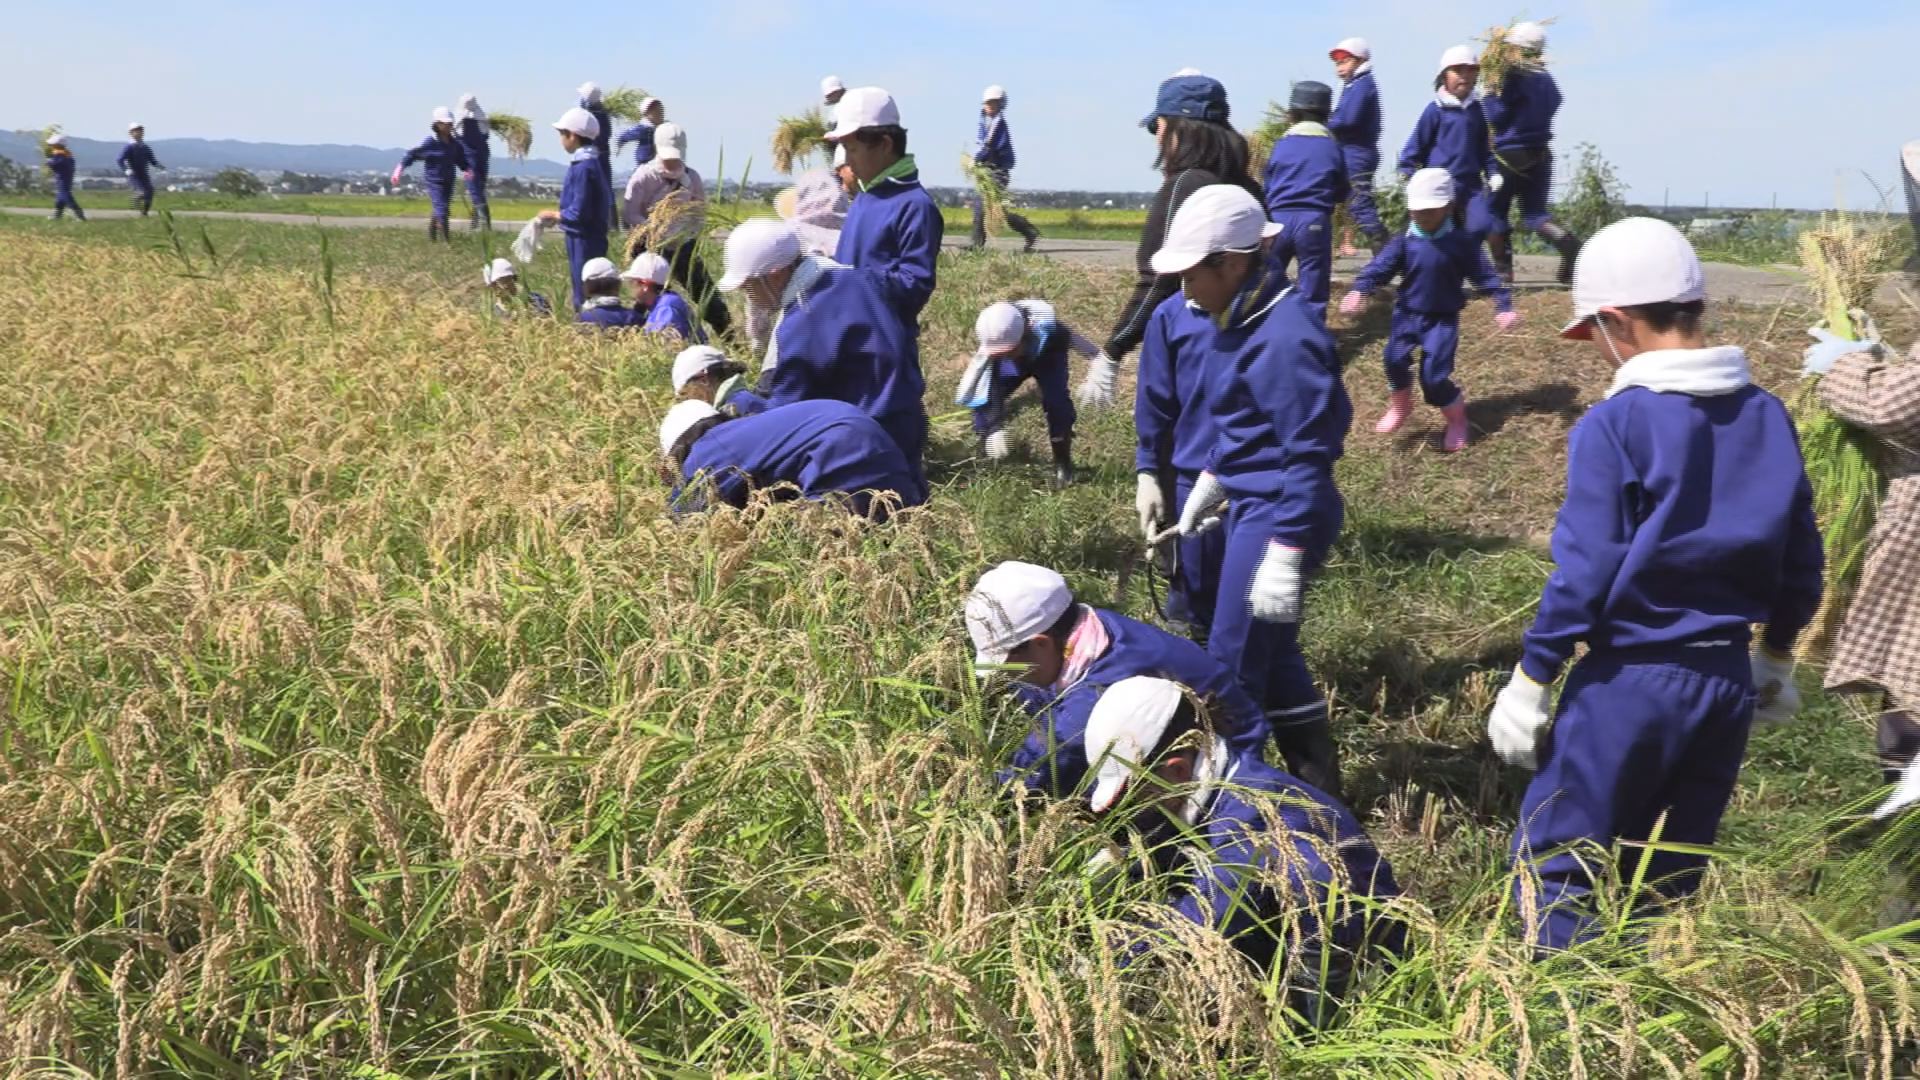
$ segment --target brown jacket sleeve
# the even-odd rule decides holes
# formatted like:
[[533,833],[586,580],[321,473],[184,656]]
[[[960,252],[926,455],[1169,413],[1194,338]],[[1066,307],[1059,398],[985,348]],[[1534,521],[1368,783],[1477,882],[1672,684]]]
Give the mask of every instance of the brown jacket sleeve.
[[1920,349],[1916,349],[1915,358],[1903,363],[1889,363],[1865,352],[1843,356],[1817,384],[1821,400],[1840,418],[1880,438],[1909,447],[1920,445]]

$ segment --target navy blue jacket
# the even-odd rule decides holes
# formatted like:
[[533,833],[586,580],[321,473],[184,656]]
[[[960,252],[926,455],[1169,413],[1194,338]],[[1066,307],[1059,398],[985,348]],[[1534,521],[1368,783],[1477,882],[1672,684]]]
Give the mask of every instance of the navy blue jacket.
[[1207,396],[1217,436],[1207,464],[1232,499],[1267,503],[1274,540],[1307,552],[1311,563],[1321,562],[1344,520],[1344,504],[1333,478],[1334,463],[1342,456],[1352,414],[1331,334],[1304,298],[1279,284],[1279,275],[1269,270],[1242,294],[1203,350]]
[[672,331],[691,344],[703,342],[705,338],[700,322],[687,301],[675,291],[665,290],[660,294],[651,308],[644,312],[635,312],[640,316],[644,330],[651,332]]
[[1217,437],[1206,401],[1202,348],[1215,327],[1204,311],[1187,303],[1184,293],[1176,293],[1160,304],[1148,322],[1138,361],[1135,418],[1137,435],[1136,470],[1156,473],[1168,468],[1191,477],[1201,471]]
[[[709,491],[715,500],[737,508],[745,506],[750,492],[787,483],[797,488],[800,498],[819,499],[837,493],[853,495],[869,491],[896,492],[910,506],[916,498],[917,485],[899,448],[882,427],[858,409],[839,401],[819,400],[788,405],[721,422],[699,438],[690,449],[670,504],[678,512],[704,508],[702,495]],[[696,476],[705,475],[701,491],[689,491]]]
[[1633,386],[1597,404],[1577,423],[1569,437],[1567,494],[1551,540],[1555,566],[1524,644],[1522,665],[1529,678],[1551,684],[1579,641],[1600,652],[1721,640],[1747,644],[1752,624],[1764,623],[1766,645],[1787,652],[1815,613],[1822,591],[1823,551],[1793,420],[1779,399],[1754,385],[1730,394],[1703,398]]
[[1362,293],[1371,293],[1398,275],[1403,281],[1396,299],[1396,308],[1428,315],[1457,315],[1468,302],[1462,282],[1469,281],[1483,294],[1493,298],[1497,311],[1512,311],[1512,294],[1494,268],[1484,249],[1466,232],[1448,225],[1437,237],[1420,237],[1409,232],[1393,237],[1386,246],[1355,278],[1352,289]]
[[1483,188],[1485,171],[1491,156],[1485,115],[1481,103],[1475,99],[1458,108],[1441,106],[1436,100],[1428,103],[1400,156],[1397,169],[1403,176],[1426,167],[1445,169],[1454,179],[1457,199]]
[[578,311],[577,322],[583,325],[604,329],[617,329],[640,328],[646,320],[646,315],[620,303],[595,305],[589,302]]
[[593,146],[597,150],[602,167],[610,171],[612,156],[611,140],[613,135],[611,115],[603,104],[588,105],[584,100],[579,104],[594,117],[598,124],[598,134],[593,141]]
[[[1405,927],[1379,914],[1378,907],[1402,894],[1389,864],[1351,812],[1336,799],[1255,757],[1233,757],[1192,827],[1198,853],[1188,844],[1160,844],[1153,857],[1161,872],[1185,872],[1192,880],[1171,905],[1176,917],[1216,930],[1252,962],[1265,970],[1295,942],[1310,955],[1334,948],[1358,956],[1374,946],[1399,952]],[[1267,811],[1278,817],[1286,832],[1275,837]],[[1147,950],[1136,943],[1125,963]],[[1285,878],[1284,892],[1273,879]]]
[[778,363],[766,376],[761,390],[774,408],[800,401],[831,399],[848,403],[875,417],[923,415],[925,387],[914,332],[873,276],[842,266],[829,266],[785,309],[774,332]]
[[148,178],[149,170],[155,168],[162,169],[166,168],[158,160],[150,146],[143,141],[129,141],[123,148],[117,159],[117,163],[120,168],[143,180]]
[[1270,215],[1283,211],[1308,210],[1330,213],[1350,196],[1349,179],[1339,145],[1333,138],[1320,135],[1291,133],[1276,141],[1265,171],[1265,207]]
[[1002,782],[1017,781],[1032,791],[1062,798],[1078,790],[1088,771],[1084,733],[1094,705],[1110,685],[1133,676],[1149,676],[1170,679],[1194,691],[1211,705],[1214,730],[1238,753],[1259,759],[1272,732],[1265,714],[1241,687],[1234,672],[1190,640],[1108,610],[1094,609],[1109,634],[1109,649],[1091,665],[1080,680],[1056,695],[1050,688],[1015,682],[1013,692],[1036,723],[1000,777]]
[[468,158],[459,140],[454,138],[443,140],[435,135],[429,135],[417,146],[406,153],[401,163],[403,169],[418,161],[422,164],[423,179],[429,186],[448,187],[455,182],[458,172],[470,167]]
[[1553,137],[1552,124],[1562,102],[1561,93],[1552,75],[1543,69],[1514,67],[1505,74],[1500,95],[1483,98],[1482,105],[1486,121],[1495,133],[1495,150],[1539,150],[1549,146]]
[[1014,147],[1004,113],[998,116],[988,116],[983,112],[978,121],[976,139],[978,147],[974,155],[974,162],[1009,173],[1015,168],[1017,161]]
[[629,142],[635,145],[635,166],[642,166],[653,160],[656,154],[655,139],[655,125],[649,122],[641,121],[620,132],[615,141],[615,148],[625,147]]
[[571,156],[563,183],[559,209],[561,225],[567,235],[577,237],[605,234],[608,230],[611,210],[611,194],[597,155],[589,146]]
[[892,300],[901,307],[901,314],[917,341],[917,319],[935,289],[937,260],[945,228],[940,210],[922,186],[916,170],[902,177],[879,181],[855,198],[846,216],[834,258],[838,262],[861,269],[877,277]]
[[457,121],[455,128],[456,138],[465,152],[470,169],[485,170],[490,162],[490,145],[491,131],[490,126],[473,117],[465,117]]
[[1341,94],[1337,105],[1327,122],[1328,127],[1342,146],[1361,147],[1371,151],[1376,163],[1383,122],[1378,90],[1373,73],[1369,70],[1347,83]]
[[64,192],[71,190],[76,170],[76,159],[69,153],[63,154],[49,154],[46,160],[46,166],[52,173],[58,190]]

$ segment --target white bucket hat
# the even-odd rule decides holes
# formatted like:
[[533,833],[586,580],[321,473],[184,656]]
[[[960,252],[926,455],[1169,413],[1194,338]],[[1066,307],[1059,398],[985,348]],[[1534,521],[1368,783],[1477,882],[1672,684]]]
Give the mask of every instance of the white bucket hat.
[[724,352],[714,346],[702,344],[687,347],[678,354],[673,363],[671,376],[673,389],[677,394],[692,380],[716,365],[726,362],[727,358]]
[[1150,762],[1149,757],[1162,741],[1186,693],[1178,683],[1159,678],[1136,676],[1120,680],[1108,687],[1091,709],[1084,733],[1085,760],[1098,771],[1088,801],[1091,810],[1099,813],[1113,807],[1134,775]]
[[1436,71],[1436,77],[1443,75],[1447,69],[1457,66],[1479,66],[1479,58],[1468,45],[1457,45],[1447,49],[1442,55]]
[[669,409],[664,418],[660,430],[660,447],[663,455],[670,453],[675,445],[690,429],[703,420],[719,415],[718,410],[709,403],[697,400],[680,401]]
[[964,604],[964,617],[975,652],[975,667],[993,667],[1005,663],[1010,651],[1040,635],[1060,620],[1072,603],[1072,594],[1063,576],[1048,568],[1024,562],[1005,561],[982,575]]
[[670,265],[666,259],[654,252],[643,252],[634,258],[628,268],[621,276],[624,280],[649,282],[664,286],[668,282],[670,274]]
[[802,258],[802,248],[797,234],[791,224],[778,219],[760,218],[743,223],[729,233],[724,248],[724,273],[716,287],[722,291],[735,291],[750,280],[792,264]]
[[1259,202],[1243,188],[1229,183],[1203,186],[1183,203],[1167,231],[1165,243],[1151,258],[1151,268],[1158,274],[1181,274],[1212,254],[1227,251],[1245,252],[1257,249],[1262,240],[1279,234],[1283,226],[1269,221]]
[[583,281],[618,280],[620,276],[619,270],[612,261],[604,257],[596,257],[586,261],[581,268],[580,276]]
[[1686,237],[1672,224],[1653,218],[1632,216],[1607,226],[1586,241],[1575,263],[1572,286],[1573,318],[1561,332],[1563,339],[1590,340],[1593,319],[1603,307],[1625,307],[1666,302],[1687,303],[1706,299],[1704,273],[1697,255]]
[[1438,209],[1453,203],[1455,193],[1452,176],[1442,168],[1424,168],[1417,171],[1408,180],[1405,191],[1406,206],[1409,211],[1415,210]]
[[999,302],[988,306],[977,316],[975,331],[980,348],[991,354],[1008,352],[1018,347],[1024,338],[1027,328],[1027,318],[1017,305],[1009,302]]
[[483,280],[485,284],[490,285],[504,280],[517,278],[517,270],[512,262],[504,258],[494,258],[483,271]]
[[600,126],[597,119],[585,108],[574,107],[566,110],[552,125],[555,130],[567,131],[589,140],[596,140],[600,134]]

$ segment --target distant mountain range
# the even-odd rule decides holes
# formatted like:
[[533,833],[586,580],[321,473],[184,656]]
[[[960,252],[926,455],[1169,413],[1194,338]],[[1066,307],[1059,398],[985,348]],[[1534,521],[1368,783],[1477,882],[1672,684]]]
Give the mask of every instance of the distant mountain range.
[[[157,158],[171,169],[216,171],[231,167],[266,173],[290,172],[333,176],[360,172],[387,173],[399,162],[405,150],[334,144],[303,145],[189,138],[150,139]],[[497,143],[490,163],[494,176],[557,179],[565,174],[565,165],[545,159],[512,160]],[[74,153],[82,173],[98,170],[111,171],[124,141],[102,141],[68,135],[68,146]],[[22,164],[37,165],[41,160],[36,131],[0,131],[0,155]]]

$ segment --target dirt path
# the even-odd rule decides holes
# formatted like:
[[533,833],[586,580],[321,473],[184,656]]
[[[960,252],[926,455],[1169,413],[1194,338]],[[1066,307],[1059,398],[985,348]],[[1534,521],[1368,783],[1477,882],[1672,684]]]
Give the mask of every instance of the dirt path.
[[[1792,270],[1708,263],[1706,268],[1709,297],[1755,305],[1776,306],[1789,301],[1805,303],[1810,299],[1800,275]],[[179,211],[177,217],[253,222],[286,225],[316,224],[331,228],[420,228],[422,223],[418,217],[311,217],[260,212],[216,211]],[[1042,239],[1036,251],[1061,262],[1124,269],[1134,266],[1134,242],[1105,240]],[[1525,289],[1557,289],[1554,279],[1557,258],[1523,255],[1516,258],[1516,286]],[[1364,264],[1364,258],[1336,258],[1335,274],[1340,281],[1349,280]],[[1904,304],[1892,277],[1883,286],[1878,300],[1885,306]],[[91,219],[118,220],[136,216],[134,211],[103,209],[88,212]],[[34,208],[0,207],[0,213],[45,217],[48,211]],[[497,230],[511,234],[518,231],[525,222],[501,220],[494,223]],[[995,250],[1016,251],[1020,241],[996,239],[990,242]],[[948,237],[946,247],[953,250],[965,244],[963,238]],[[1909,293],[1920,292],[1909,285]]]

